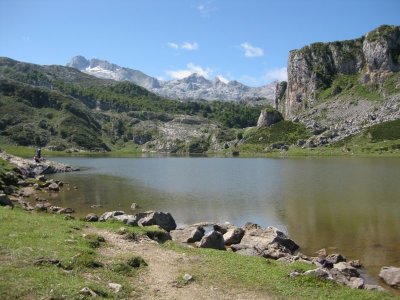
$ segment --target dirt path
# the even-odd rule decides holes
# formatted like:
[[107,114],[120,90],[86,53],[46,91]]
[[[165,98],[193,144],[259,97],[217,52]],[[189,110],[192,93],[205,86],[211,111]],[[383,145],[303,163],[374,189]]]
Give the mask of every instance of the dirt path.
[[184,253],[179,253],[172,250],[163,249],[155,242],[149,239],[145,238],[138,242],[134,242],[123,239],[121,235],[104,230],[95,229],[91,228],[89,233],[95,233],[104,237],[107,243],[107,247],[103,247],[99,250],[102,255],[112,258],[128,253],[134,254],[142,257],[147,262],[148,266],[140,271],[139,275],[135,280],[134,285],[138,291],[132,294],[132,299],[161,299],[165,300],[180,299],[238,299],[254,300],[271,298],[252,291],[237,290],[231,288],[227,289],[217,283],[211,284],[195,280],[182,287],[177,287],[177,281],[178,277],[186,273],[190,274],[191,266],[197,263],[201,263],[199,259],[189,256]]

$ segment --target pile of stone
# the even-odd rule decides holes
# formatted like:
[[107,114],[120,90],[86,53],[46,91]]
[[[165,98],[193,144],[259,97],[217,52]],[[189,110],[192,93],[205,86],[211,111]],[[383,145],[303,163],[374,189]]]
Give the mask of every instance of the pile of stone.
[[[241,227],[237,227],[231,224],[219,224],[199,223],[183,228],[176,229],[170,232],[172,239],[180,243],[193,244],[198,247],[205,248],[211,248],[221,250],[230,250],[241,255],[258,256],[270,259],[274,259],[285,263],[304,262],[317,267],[304,273],[294,272],[288,275],[292,278],[299,276],[313,276],[328,280],[334,281],[340,284],[348,286],[355,289],[384,290],[381,286],[366,284],[363,278],[360,277],[359,269],[362,266],[358,260],[347,262],[346,258],[340,254],[334,254],[326,255],[325,249],[320,250],[317,257],[310,257],[298,252],[299,246],[281,231],[274,227],[263,228],[256,224],[248,223]],[[213,225],[213,229],[207,233],[205,228],[210,227],[208,226]],[[392,282],[395,275],[391,274]]]
[[175,221],[171,214],[167,212],[161,212],[151,211],[141,212],[133,215],[127,214],[123,211],[110,211],[102,214],[100,217],[93,213],[88,214],[85,218],[86,221],[91,222],[101,221],[116,220],[128,225],[135,226],[150,226],[154,225],[158,226],[168,232],[172,230],[176,229],[177,226]]

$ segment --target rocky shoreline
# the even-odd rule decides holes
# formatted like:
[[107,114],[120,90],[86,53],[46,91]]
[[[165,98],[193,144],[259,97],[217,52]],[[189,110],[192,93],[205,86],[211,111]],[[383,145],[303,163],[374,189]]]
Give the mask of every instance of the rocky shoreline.
[[[275,227],[263,228],[253,223],[247,223],[242,227],[237,227],[229,223],[224,224],[203,222],[176,229],[175,221],[170,213],[150,211],[133,214],[127,214],[123,211],[110,211],[98,216],[92,213],[87,215],[85,221],[92,222],[118,221],[123,224],[131,226],[144,226],[155,225],[159,227],[161,232],[152,238],[159,242],[170,240],[184,244],[190,247],[208,248],[220,250],[232,251],[240,255],[255,256],[276,260],[289,264],[297,262],[301,262],[316,266],[315,268],[305,272],[293,272],[287,275],[291,278],[302,276],[312,276],[327,280],[331,280],[339,284],[355,289],[360,289],[386,291],[382,286],[367,284],[360,274],[359,270],[362,266],[359,260],[347,261],[346,257],[339,253],[327,253],[325,249],[319,250],[314,257],[307,256],[298,251],[300,246]],[[382,267],[379,277],[387,284],[394,288],[400,288],[400,268],[392,267]]]
[[[300,246],[283,232],[272,226],[265,228],[253,223],[247,223],[241,228],[228,223],[223,224],[215,223],[200,223],[178,228],[174,219],[170,213],[151,211],[141,212],[134,214],[127,214],[123,211],[110,211],[98,216],[92,213],[87,215],[84,220],[88,222],[107,221],[118,221],[125,225],[132,226],[159,226],[160,232],[150,237],[160,243],[170,240],[187,245],[191,247],[208,248],[235,252],[240,255],[255,256],[276,260],[289,264],[297,262],[302,262],[315,266],[315,268],[305,272],[293,272],[287,275],[291,278],[302,276],[312,276],[327,280],[331,280],[340,284],[348,286],[354,289],[376,290],[385,291],[382,286],[366,284],[359,271],[362,266],[358,260],[348,261],[345,256],[339,253],[327,253],[325,249],[319,250],[316,256],[308,256],[299,252]],[[36,196],[34,208],[28,201],[23,200],[24,197],[34,196],[43,191],[51,193],[59,192],[64,186],[64,182],[47,178],[42,174],[76,171],[80,170],[70,166],[48,161],[37,163],[1,152],[0,157],[17,166],[13,171],[6,174],[9,178],[7,188],[0,192],[0,206],[8,206],[13,207],[17,204],[27,211],[35,210],[41,212],[64,214],[66,219],[73,219],[74,209],[54,206],[47,200]],[[400,289],[400,268],[392,267],[382,267],[379,276],[385,283],[394,288]]]

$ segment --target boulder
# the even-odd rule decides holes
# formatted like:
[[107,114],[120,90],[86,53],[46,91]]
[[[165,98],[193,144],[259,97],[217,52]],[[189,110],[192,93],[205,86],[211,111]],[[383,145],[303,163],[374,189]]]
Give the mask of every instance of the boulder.
[[7,195],[5,194],[0,194],[0,206],[9,206],[14,207],[14,205]]
[[119,293],[122,288],[122,285],[117,283],[108,283],[108,287],[115,293]]
[[136,203],[132,203],[130,207],[132,210],[137,210],[139,207],[140,206]]
[[308,276],[312,276],[324,279],[332,279],[332,277],[330,273],[325,269],[321,268],[317,268],[315,269],[309,270],[303,273],[303,275]]
[[109,219],[115,217],[113,216],[123,215],[126,213],[122,211],[109,211],[104,213],[100,216],[99,221],[107,221]]
[[326,257],[325,259],[333,264],[336,264],[340,262],[346,262],[346,257],[345,257],[340,254],[331,254],[327,256]]
[[351,277],[359,277],[360,275],[356,268],[352,267],[349,263],[344,262],[340,262],[335,264],[334,263],[334,268],[345,275]]
[[364,279],[357,277],[351,277],[347,284],[347,286],[348,286],[353,289],[363,289],[364,287],[365,282]]
[[[169,231],[176,229],[176,223],[171,214],[170,213],[150,211],[140,214],[139,214],[141,218],[140,219],[138,215],[138,225],[141,226],[146,226],[157,225],[166,230]],[[143,217],[141,216],[144,215]]]
[[353,261],[349,261],[349,263],[352,267],[357,268],[361,268],[362,266],[361,262],[358,260],[351,260]]
[[47,212],[49,206],[47,205],[45,204],[47,203],[39,203],[35,205],[35,210],[41,212]]
[[226,224],[221,224],[217,223],[213,225],[213,230],[220,232],[223,235],[230,229],[235,227],[233,225],[228,223]]
[[137,217],[136,215],[128,215],[124,214],[122,215],[117,215],[112,217],[113,220],[117,220],[125,224],[133,226],[138,226]]
[[51,192],[52,191],[58,192],[60,189],[58,184],[54,182],[52,183],[48,186],[48,188]]
[[263,258],[278,259],[284,257],[290,257],[292,253],[292,251],[285,247],[277,243],[271,243],[273,244],[269,244],[260,254]]
[[282,115],[279,111],[271,109],[269,109],[261,111],[259,118],[258,117],[257,127],[270,126],[283,120],[283,116]]
[[242,244],[250,245],[254,246],[261,254],[265,250],[267,250],[269,245],[276,244],[283,247],[292,252],[296,251],[299,247],[294,241],[288,238],[285,234],[274,227],[261,228],[257,228],[258,225],[250,227],[248,225],[247,228],[255,228],[253,229],[245,229],[245,233],[241,241]]
[[400,289],[400,268],[391,266],[387,267],[388,266],[383,266],[380,271],[379,276],[384,282],[394,288],[399,289]]
[[183,243],[193,243],[201,240],[204,235],[205,231],[203,227],[201,226],[194,226],[196,227],[190,226],[192,227],[189,227],[173,230],[170,232],[172,239],[172,240],[177,241]]
[[213,230],[208,234],[206,235],[201,239],[199,247],[202,248],[209,248],[221,250],[225,250],[225,248],[223,236],[220,232]]
[[46,182],[46,177],[43,175],[39,175],[34,178],[38,181],[42,182]]
[[86,215],[85,220],[87,222],[96,222],[100,219],[99,218],[96,214],[92,213],[90,213]]
[[225,232],[223,236],[225,243],[225,245],[239,244],[241,241],[244,235],[245,231],[241,228],[230,228],[232,229],[228,229],[226,233]]
[[75,212],[74,209],[70,208],[61,208],[61,209],[57,211],[57,214],[70,214]]

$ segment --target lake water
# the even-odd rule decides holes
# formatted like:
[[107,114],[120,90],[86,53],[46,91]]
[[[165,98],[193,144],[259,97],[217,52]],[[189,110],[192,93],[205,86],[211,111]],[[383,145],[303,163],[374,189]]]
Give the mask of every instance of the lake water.
[[[351,259],[360,259],[369,274],[377,276],[382,265],[400,266],[400,159],[362,158],[301,158],[297,159],[190,157],[149,157],[145,158],[55,158],[55,160],[83,168],[81,172],[66,174],[56,174],[57,178],[70,183],[70,190],[61,193],[53,199],[57,204],[74,208],[82,215],[91,212],[101,213],[108,210],[123,210],[129,213],[131,203],[135,202],[144,210],[170,211],[178,225],[190,224],[202,221],[230,222],[239,226],[247,222],[253,222],[265,226],[276,226],[284,231],[301,246],[302,252],[309,255],[322,248],[326,248],[329,252],[339,252]],[[102,207],[92,208],[95,204]]]

